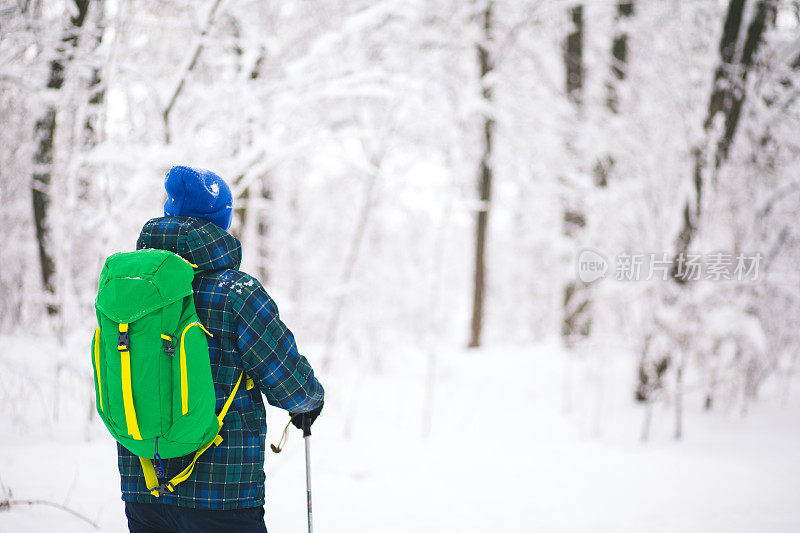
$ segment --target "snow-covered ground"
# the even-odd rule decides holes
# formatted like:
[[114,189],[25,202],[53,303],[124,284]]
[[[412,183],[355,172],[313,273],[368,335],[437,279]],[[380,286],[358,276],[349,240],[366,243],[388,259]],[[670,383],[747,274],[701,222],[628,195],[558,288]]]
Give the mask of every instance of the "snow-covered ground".
[[[704,414],[698,397],[688,397],[684,440],[671,440],[671,413],[666,407],[655,412],[651,441],[639,443],[642,412],[632,401],[632,359],[598,354],[600,364],[572,368],[554,343],[439,354],[432,429],[427,437],[421,436],[426,353],[399,353],[384,363],[381,373],[335,371],[323,378],[329,397],[312,439],[315,527],[319,533],[485,531],[512,532],[800,532],[800,402],[793,398],[783,407],[768,393],[742,417],[739,408]],[[12,489],[15,499],[46,499],[66,505],[98,522],[103,532],[127,532],[119,490],[113,441],[94,425],[88,432],[43,438],[30,431],[15,430],[7,410],[1,410],[0,483]],[[267,526],[272,533],[304,531],[305,515],[303,448],[299,433],[292,433],[284,453],[267,457]],[[0,513],[0,533],[95,531],[64,512],[40,506],[16,506]],[[274,409],[269,411],[271,441],[275,441],[287,416]]]

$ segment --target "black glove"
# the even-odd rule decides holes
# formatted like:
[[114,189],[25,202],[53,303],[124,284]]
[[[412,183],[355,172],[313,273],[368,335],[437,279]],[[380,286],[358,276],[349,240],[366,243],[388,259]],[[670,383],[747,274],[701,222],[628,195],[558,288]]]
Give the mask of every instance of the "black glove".
[[303,430],[305,435],[310,435],[310,428],[313,423],[320,414],[322,410],[324,403],[310,411],[302,413],[290,413],[291,423],[296,427]]

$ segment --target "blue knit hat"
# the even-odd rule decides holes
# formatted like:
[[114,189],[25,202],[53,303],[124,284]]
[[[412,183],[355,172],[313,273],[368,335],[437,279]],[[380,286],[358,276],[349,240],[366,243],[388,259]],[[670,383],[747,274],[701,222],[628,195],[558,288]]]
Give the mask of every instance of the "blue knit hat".
[[214,173],[205,169],[199,169],[186,166],[174,166],[168,172],[165,179],[165,187],[168,197],[164,207],[164,216],[178,216],[195,217],[210,221],[227,231],[231,224],[233,200],[231,190],[224,180]]

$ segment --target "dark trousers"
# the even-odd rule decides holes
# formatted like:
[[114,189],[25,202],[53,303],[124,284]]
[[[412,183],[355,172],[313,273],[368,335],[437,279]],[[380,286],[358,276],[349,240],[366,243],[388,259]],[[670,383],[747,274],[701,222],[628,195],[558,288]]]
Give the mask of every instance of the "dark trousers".
[[267,533],[264,521],[264,507],[258,507],[228,510],[212,510],[187,508],[163,504],[125,502],[125,509],[130,533]]

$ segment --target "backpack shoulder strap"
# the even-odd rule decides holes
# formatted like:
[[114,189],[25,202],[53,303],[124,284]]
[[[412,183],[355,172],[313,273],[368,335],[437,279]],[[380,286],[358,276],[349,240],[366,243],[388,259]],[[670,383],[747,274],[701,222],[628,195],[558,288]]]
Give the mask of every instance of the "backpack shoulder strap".
[[131,379],[130,346],[128,327],[128,323],[120,323],[119,326],[118,350],[121,358],[121,375],[124,410],[128,434],[132,436],[134,440],[142,440],[138,424],[136,412],[134,406]]

